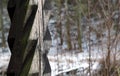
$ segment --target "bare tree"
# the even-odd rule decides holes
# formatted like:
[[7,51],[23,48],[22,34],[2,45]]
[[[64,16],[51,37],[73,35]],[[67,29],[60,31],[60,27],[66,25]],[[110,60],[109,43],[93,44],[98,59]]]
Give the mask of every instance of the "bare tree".
[[2,34],[2,46],[5,47],[6,47],[6,43],[5,39],[4,30],[3,17],[3,12],[4,14],[3,9],[3,0],[0,0],[0,5],[1,11],[0,9],[0,14],[1,18],[0,16],[1,25],[0,23],[1,27],[1,29],[0,27]]

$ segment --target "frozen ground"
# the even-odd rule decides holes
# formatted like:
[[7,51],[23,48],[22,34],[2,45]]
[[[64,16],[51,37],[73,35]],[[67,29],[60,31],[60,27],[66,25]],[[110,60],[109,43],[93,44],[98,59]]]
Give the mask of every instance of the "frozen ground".
[[6,71],[8,64],[9,64],[10,56],[11,55],[9,51],[9,48],[0,48],[0,73]]
[[[49,58],[52,71],[52,76],[53,76],[57,75],[61,73],[68,72],[71,70],[71,71],[74,70],[79,70],[79,69],[83,70],[89,67],[89,56],[88,52],[79,53],[75,54],[76,53],[69,53],[71,52],[67,53],[54,55],[48,55],[48,59]],[[95,62],[97,61],[97,60],[101,58],[100,54],[98,57],[98,53],[94,53],[96,52],[92,53],[91,59],[92,61],[92,66],[90,66],[94,68],[92,69],[96,69],[97,68],[99,64]],[[52,50],[50,51],[55,51],[56,49]]]
[[[90,53],[89,55],[89,50],[85,48],[84,51],[85,52],[78,52],[78,50],[76,54],[76,50],[73,50],[68,52],[68,49],[67,51],[65,50],[59,50],[59,48],[55,47],[56,46],[50,48],[50,50],[48,56],[50,63],[52,71],[52,76],[54,76],[58,75],[62,73],[66,73],[73,70],[77,70],[78,72],[75,72],[79,75],[77,76],[83,76],[79,74],[80,72],[81,71],[85,70],[83,69],[88,69],[89,67],[89,59],[91,60],[90,66],[91,68],[91,72],[97,70],[98,70],[102,67],[99,65],[102,65],[98,62],[100,62],[100,60],[106,57],[106,52],[104,52],[108,49],[104,49],[107,47],[100,48],[102,47],[102,45],[98,47],[96,46],[92,47],[91,52],[91,54],[90,59],[89,57]],[[112,55],[115,54],[115,51],[113,50],[111,55],[112,59],[113,57]],[[119,54],[119,52],[115,55],[118,56],[118,60],[119,58],[120,52]],[[66,76],[68,75],[63,75]],[[65,44],[64,46],[66,46]],[[118,49],[120,49],[119,47]],[[78,71],[79,69],[80,71]]]

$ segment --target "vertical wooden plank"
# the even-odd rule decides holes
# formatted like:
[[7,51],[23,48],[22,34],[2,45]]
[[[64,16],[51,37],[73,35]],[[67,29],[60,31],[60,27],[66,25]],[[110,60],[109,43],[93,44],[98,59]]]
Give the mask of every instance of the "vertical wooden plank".
[[[12,43],[12,47],[11,52],[12,54],[8,68],[7,73],[8,76],[22,76],[20,75],[24,76],[28,75],[29,69],[31,66],[31,64],[34,54],[35,47],[37,43],[35,44],[36,43],[30,44],[34,46],[33,48],[26,50],[26,48],[30,42],[28,42],[30,33],[32,28],[33,24],[37,9],[37,5],[35,5],[29,6],[29,0],[23,0],[25,1],[18,0],[20,1],[16,2],[16,8],[12,19],[12,15],[11,18],[11,28],[9,34],[9,36],[8,41],[10,38],[14,38],[14,42]],[[30,55],[31,55],[31,57],[29,60],[27,57]],[[26,57],[28,60],[28,62],[26,61]],[[24,70],[26,73],[23,74]],[[33,53],[30,52],[32,51]],[[29,61],[29,66],[28,64]],[[11,44],[10,42],[9,44]]]
[[[44,44],[43,40],[44,32],[43,30],[45,29],[43,23],[44,19],[43,18],[43,14],[42,9],[43,11],[43,6],[44,0],[18,0],[19,1],[13,0],[9,0],[8,6],[8,10],[11,21],[11,25],[8,40],[9,46],[12,54],[10,62],[8,67],[7,74],[9,76],[27,76],[29,72],[30,66],[31,66],[31,69],[32,73],[34,69],[33,66],[30,65],[33,63],[34,66],[34,60],[32,63],[33,58],[35,51],[35,47],[37,43],[37,38],[39,37],[39,55],[39,63],[38,63],[36,68],[38,68],[38,64],[39,66],[40,74],[38,75],[42,76],[43,74],[43,70],[42,63],[44,64],[41,59],[41,52],[44,52]],[[38,7],[38,11],[36,8],[32,8],[32,7],[34,4],[36,5],[37,3]],[[46,27],[49,17],[48,18],[45,25]],[[38,72],[37,70],[39,69],[36,69],[37,73]],[[33,2],[35,1],[35,3]],[[38,1],[38,3],[36,2]]]

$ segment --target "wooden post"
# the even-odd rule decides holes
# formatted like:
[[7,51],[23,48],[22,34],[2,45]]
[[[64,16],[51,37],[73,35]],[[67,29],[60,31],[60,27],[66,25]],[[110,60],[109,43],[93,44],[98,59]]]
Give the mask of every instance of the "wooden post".
[[[47,10],[49,9],[47,5],[49,2],[49,0],[47,0],[47,4],[45,4],[47,6],[42,6],[44,3],[44,0],[38,0],[38,3],[34,4],[35,3],[31,0],[9,0],[8,5],[8,12],[10,17],[11,23],[11,25],[8,38],[8,44],[10,48],[12,56],[11,54],[11,57],[10,62],[7,71],[7,75],[10,76],[28,76],[29,70],[34,68],[34,61],[33,59],[35,51],[35,49],[38,41],[40,47],[39,50],[39,65],[37,64],[37,67],[35,67],[36,69],[39,66],[40,66],[40,74],[38,75],[42,76],[44,71],[44,74],[46,74],[46,70],[42,71],[43,70],[41,66],[41,57],[44,56],[43,60],[46,59],[48,60],[42,63],[45,64],[45,66],[47,69],[46,65],[48,65],[49,63],[47,56],[47,54],[41,54],[44,52],[44,48],[43,41],[44,31],[46,28],[47,23],[50,16],[49,12],[44,16],[43,16],[44,14],[43,9]],[[36,37],[34,36],[36,32],[39,33],[39,37],[38,35],[36,39]],[[50,64],[49,67],[50,71],[48,72],[51,72]],[[37,0],[33,0],[36,2],[37,2]],[[45,28],[43,28],[44,26],[45,24]],[[37,38],[40,37],[39,40]],[[32,64],[33,66],[30,65]],[[34,70],[30,70],[32,71]],[[45,20],[47,21],[44,21]],[[46,43],[46,40],[45,41]],[[38,74],[38,71],[37,72]]]
[[[9,0],[8,5],[8,12],[10,17],[11,23],[11,25],[8,38],[8,42],[11,52],[11,57],[9,65],[7,71],[7,76],[27,76],[29,72],[31,65],[32,60],[34,55],[35,49],[37,43],[37,39],[35,40],[30,40],[29,42],[29,38],[30,34],[33,24],[36,13],[38,7],[37,5],[33,5],[29,6],[29,0],[19,0],[15,1],[13,0]],[[30,49],[25,49],[28,48]],[[29,57],[31,58],[28,58]]]
[[6,47],[5,39],[4,30],[3,17],[3,12],[4,14],[3,9],[3,0],[0,0],[0,10],[1,8],[0,15],[0,24],[1,22],[0,27],[2,34],[2,46],[5,47]]

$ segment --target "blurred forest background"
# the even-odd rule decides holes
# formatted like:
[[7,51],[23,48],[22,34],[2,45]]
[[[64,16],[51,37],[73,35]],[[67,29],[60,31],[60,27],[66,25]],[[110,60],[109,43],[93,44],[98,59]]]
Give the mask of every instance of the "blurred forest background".
[[6,41],[7,39],[7,35],[9,31],[10,25],[10,23],[7,11],[7,0],[0,0],[0,46],[1,48],[4,47],[2,48],[7,47]]
[[[118,0],[54,0],[53,2],[54,6],[53,11],[53,18],[56,22],[55,24],[56,32],[57,32],[54,38],[57,39],[58,39],[58,46],[57,50],[59,50],[58,53],[61,53],[61,49],[63,54],[67,53],[66,52],[66,51],[70,53],[71,54],[70,57],[72,57],[72,55],[77,55],[83,53],[89,53],[88,55],[89,57],[84,60],[87,60],[89,64],[88,71],[89,73],[84,76],[95,76],[119,76],[119,68],[120,64],[118,63],[120,58],[120,47],[119,49],[120,43],[120,1]],[[100,67],[99,72],[97,66],[97,73],[93,73],[92,70],[92,65],[94,65],[93,62],[98,62]],[[96,55],[97,55],[95,59],[93,58],[96,51]],[[80,58],[78,56],[78,63]],[[70,62],[72,63],[72,61],[69,61],[68,61],[70,65]],[[99,55],[102,58],[98,58]],[[58,66],[60,61],[58,60]],[[99,74],[100,75],[95,75],[95,74]],[[60,57],[57,58],[59,59]],[[74,61],[73,62],[74,63],[75,63]]]

